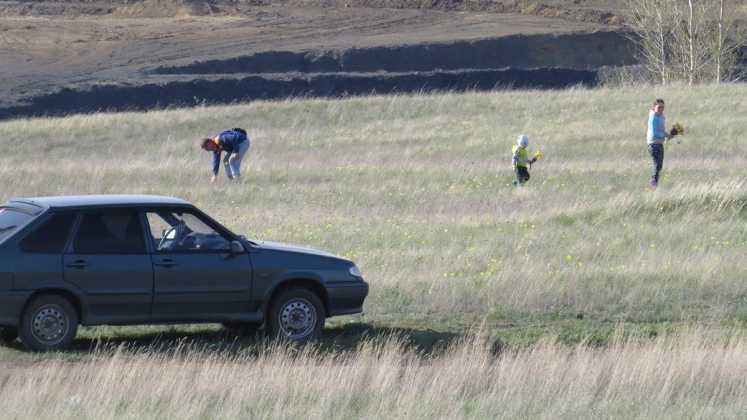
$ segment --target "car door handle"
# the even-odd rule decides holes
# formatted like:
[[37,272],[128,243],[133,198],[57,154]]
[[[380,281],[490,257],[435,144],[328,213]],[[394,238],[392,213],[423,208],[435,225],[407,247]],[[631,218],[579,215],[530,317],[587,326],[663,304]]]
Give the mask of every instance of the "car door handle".
[[73,262],[66,265],[66,267],[80,269],[82,269],[89,266],[90,264],[83,260],[77,260]]
[[157,266],[162,267],[169,268],[179,265],[172,260],[162,260],[164,261],[155,262],[154,265]]

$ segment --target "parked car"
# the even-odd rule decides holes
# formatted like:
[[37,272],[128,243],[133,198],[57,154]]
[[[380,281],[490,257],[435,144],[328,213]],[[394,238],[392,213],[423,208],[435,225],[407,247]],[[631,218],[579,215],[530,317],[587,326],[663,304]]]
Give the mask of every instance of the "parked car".
[[0,207],[0,338],[7,341],[19,337],[26,347],[35,351],[63,349],[72,343],[79,325],[117,325],[193,323],[221,323],[230,328],[256,328],[264,324],[272,335],[298,341],[314,339],[320,335],[327,317],[361,312],[369,287],[354,263],[326,252],[276,243],[251,241],[233,233],[189,203],[180,199],[158,196],[92,195],[14,199]]

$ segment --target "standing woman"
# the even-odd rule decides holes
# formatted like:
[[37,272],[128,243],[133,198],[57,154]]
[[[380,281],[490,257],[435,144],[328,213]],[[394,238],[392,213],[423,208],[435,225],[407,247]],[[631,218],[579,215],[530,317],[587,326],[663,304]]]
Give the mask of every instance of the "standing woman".
[[660,173],[663,167],[664,153],[664,142],[671,137],[666,131],[665,127],[664,104],[664,99],[656,99],[649,113],[647,136],[647,140],[648,150],[651,157],[653,165],[652,170],[652,175],[650,181],[651,188],[657,188],[660,177]]
[[228,179],[238,181],[240,177],[240,166],[245,154],[247,153],[250,147],[250,141],[245,130],[240,128],[235,128],[227,130],[212,138],[205,138],[199,142],[202,149],[213,153],[213,175],[210,182],[215,182],[219,170],[222,151],[227,154],[223,160],[224,170]]

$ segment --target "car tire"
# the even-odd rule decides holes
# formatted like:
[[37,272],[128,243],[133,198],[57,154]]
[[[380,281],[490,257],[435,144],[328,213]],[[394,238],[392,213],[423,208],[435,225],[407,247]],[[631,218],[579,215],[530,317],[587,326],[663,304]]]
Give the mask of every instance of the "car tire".
[[269,332],[272,337],[298,342],[305,342],[317,339],[321,336],[325,321],[325,314],[324,307],[320,299],[315,293],[303,288],[293,288],[280,293],[271,303],[268,322]]
[[15,341],[18,337],[18,332],[17,328],[13,327],[0,327],[0,343],[9,343]]
[[21,340],[28,349],[37,352],[44,352],[65,349],[71,345],[76,335],[79,321],[77,312],[71,303],[63,297],[56,295],[43,295],[30,302],[23,314],[19,333]]
[[241,336],[248,335],[252,335],[258,332],[262,325],[261,323],[247,322],[224,322],[222,324],[224,329],[230,333],[235,334]]

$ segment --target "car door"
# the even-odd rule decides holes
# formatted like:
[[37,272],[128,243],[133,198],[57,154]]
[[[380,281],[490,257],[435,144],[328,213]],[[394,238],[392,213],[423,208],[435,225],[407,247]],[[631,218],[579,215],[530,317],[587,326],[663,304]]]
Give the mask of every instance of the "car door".
[[251,305],[252,266],[248,253],[231,253],[231,236],[198,212],[188,209],[162,208],[145,211],[145,219],[149,227],[153,251],[152,258],[155,277],[153,315],[155,319],[169,321],[219,321],[237,319],[253,311]]
[[89,323],[126,323],[150,320],[153,292],[153,271],[150,257],[147,252],[143,224],[136,209],[103,209],[92,211],[87,211],[80,214],[78,225],[68,252],[63,257],[63,269],[65,281],[75,284],[86,296]]

